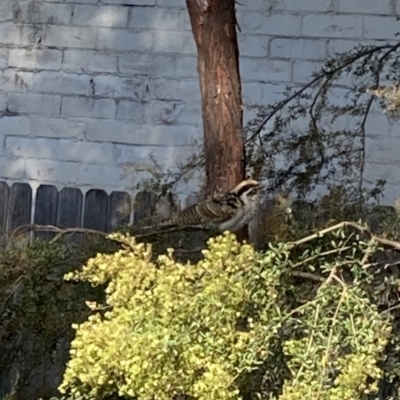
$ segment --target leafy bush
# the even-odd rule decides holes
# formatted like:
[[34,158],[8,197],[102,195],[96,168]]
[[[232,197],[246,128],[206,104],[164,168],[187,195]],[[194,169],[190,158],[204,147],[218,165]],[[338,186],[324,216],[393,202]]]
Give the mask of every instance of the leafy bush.
[[98,251],[105,252],[115,252],[119,246],[113,241],[87,242],[74,247],[68,246],[60,241],[53,243],[41,240],[36,240],[27,246],[11,247],[0,252],[0,342],[2,351],[0,355],[0,380],[1,386],[0,399],[3,391],[7,391],[10,399],[25,399],[40,395],[47,398],[55,394],[69,355],[69,344],[73,337],[74,332],[71,328],[72,323],[85,321],[89,311],[84,301],[104,298],[104,291],[101,287],[95,288],[86,283],[72,284],[64,281],[63,276],[69,271],[78,268]]
[[376,241],[373,237],[367,240],[364,233],[348,232],[348,228],[344,227],[297,241],[270,246],[267,252],[256,252],[249,244],[239,244],[230,232],[210,239],[202,261],[184,264],[174,261],[172,250],[151,262],[151,246],[136,242],[130,235],[114,234],[109,236],[124,246],[114,254],[100,254],[89,260],[82,270],[66,275],[67,280],[87,281],[94,285],[106,285],[106,305],[92,304],[93,313],[85,323],[75,325],[76,336],[71,345],[71,356],[60,390],[71,398],[89,398],[104,399],[119,395],[126,399],[138,398],[142,400],[184,398],[215,400],[220,399],[277,399],[281,400],[310,399],[350,400],[364,398],[370,393],[376,393],[384,373],[390,366],[385,360],[385,350],[391,338],[392,314],[380,311],[374,289],[374,276],[366,266],[379,251]]

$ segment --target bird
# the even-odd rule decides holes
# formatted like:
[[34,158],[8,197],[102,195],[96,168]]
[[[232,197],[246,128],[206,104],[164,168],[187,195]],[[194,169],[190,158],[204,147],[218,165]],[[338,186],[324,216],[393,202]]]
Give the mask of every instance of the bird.
[[245,179],[229,192],[217,193],[207,199],[198,202],[182,210],[171,217],[167,220],[160,223],[158,227],[185,226],[207,228],[215,228],[221,232],[227,231],[236,232],[249,223],[256,213],[260,202],[260,193],[261,185],[258,181],[251,179]]

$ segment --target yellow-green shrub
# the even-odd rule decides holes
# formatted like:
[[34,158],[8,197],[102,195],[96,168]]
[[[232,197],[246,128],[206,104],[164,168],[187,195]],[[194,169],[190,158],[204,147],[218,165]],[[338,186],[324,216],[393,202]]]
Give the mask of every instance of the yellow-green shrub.
[[[258,253],[250,245],[237,243],[234,235],[227,233],[210,240],[203,260],[193,265],[175,263],[171,254],[160,256],[157,263],[151,263],[151,248],[142,243],[136,244],[134,238],[116,233],[110,237],[125,244],[116,254],[99,254],[88,262],[81,272],[68,274],[67,279],[86,280],[94,285],[106,284],[107,303],[76,328],[76,339],[72,342],[71,357],[60,390],[76,396],[86,395],[99,400],[116,393],[125,398],[170,400],[177,395],[185,395],[200,400],[222,400],[248,398],[271,398],[283,400],[311,399],[354,400],[375,389],[374,383],[381,376],[376,364],[380,359],[390,332],[390,325],[370,302],[367,294],[356,281],[349,284],[336,277],[343,259],[352,270],[357,269],[359,252],[365,251],[365,245],[356,240],[347,250],[336,254],[333,263],[327,263],[322,246],[316,246],[314,251],[307,250],[292,260],[290,244],[280,244],[265,253]],[[288,275],[293,267],[310,259],[324,263],[324,272],[331,276],[315,290],[315,296],[301,305],[296,297],[296,288]],[[337,248],[337,243],[328,241],[327,248]],[[277,376],[271,380],[271,370]]]

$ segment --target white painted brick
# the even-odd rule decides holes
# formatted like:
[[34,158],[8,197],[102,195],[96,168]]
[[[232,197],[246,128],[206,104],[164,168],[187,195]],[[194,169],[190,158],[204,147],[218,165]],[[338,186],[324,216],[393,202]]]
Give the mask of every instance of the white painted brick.
[[268,36],[262,35],[238,35],[239,49],[239,53],[241,57],[264,57],[268,56],[268,48],[269,40]]
[[380,109],[378,113],[371,113],[370,117],[366,120],[366,131],[367,135],[379,135],[379,137],[392,136],[394,137],[396,142],[397,142],[396,138],[400,131],[400,120],[388,118]]
[[52,46],[66,48],[85,48],[94,49],[96,46],[97,34],[96,30],[92,28],[82,27],[53,26],[52,26],[47,26],[45,31],[43,33],[43,37],[42,41],[43,45],[48,46]]
[[13,21],[14,17],[14,13],[15,1],[3,0],[0,3],[0,22],[9,21]]
[[9,44],[20,43],[20,39],[21,37],[19,28],[16,24],[9,22],[0,23],[0,44]]
[[292,78],[293,82],[298,83],[308,83],[312,78],[312,73],[319,71],[323,64],[324,63],[319,63],[307,61],[301,61],[299,60],[294,62],[293,67],[293,71]]
[[185,8],[186,10],[186,4],[185,0],[157,0],[157,5],[159,6],[166,7],[170,7]]
[[155,4],[155,0],[100,0],[101,3],[106,4],[121,4],[125,5],[144,6],[154,6]]
[[128,20],[129,7],[107,6],[76,5],[75,8],[73,20],[73,25],[88,26],[118,27],[122,28],[127,26]]
[[18,32],[17,31],[18,37],[18,42],[19,46],[35,46],[39,45],[43,43],[43,39],[46,33],[50,30],[55,27],[54,25],[36,24],[19,24],[21,25],[16,25]]
[[284,98],[284,93],[286,89],[286,85],[285,84],[281,84],[267,83],[268,84],[263,84],[261,85],[262,93],[262,99],[261,104],[271,104]]
[[0,111],[6,111],[7,107],[8,100],[9,96],[7,92],[3,91],[1,91],[0,94]]
[[332,39],[328,41],[327,50],[328,56],[333,58],[337,56],[338,54],[347,52],[353,50],[358,44],[359,46],[359,41],[335,39]]
[[301,32],[301,24],[302,20],[300,15],[278,14],[274,14],[264,15],[259,12],[244,12],[238,15],[238,22],[241,27],[246,27],[246,34],[265,34],[279,36],[293,36],[298,37]]
[[352,121],[349,119],[348,115],[341,115],[339,116],[335,115],[335,116],[331,113],[325,112],[321,114],[320,126],[324,126],[324,129],[334,131],[345,130],[354,128],[351,124]]
[[121,143],[140,145],[163,146],[167,145],[172,146],[189,146],[193,145],[193,139],[197,140],[202,137],[202,130],[198,128],[186,126],[170,126],[166,125],[152,126],[148,126],[138,125],[128,122],[109,120],[98,121],[90,120],[87,127],[86,140],[95,141]]
[[400,31],[400,26],[399,22],[396,17],[365,16],[364,19],[364,38],[371,39],[396,39],[396,34]]
[[[97,4],[99,0],[79,0],[79,3],[92,4]],[[67,3],[77,3],[77,0],[63,0]]]
[[21,179],[24,177],[25,167],[25,160],[21,159],[12,159],[4,157],[0,157],[0,177],[8,179]]
[[[190,179],[186,181],[182,180],[176,184],[176,195],[180,195],[181,201],[185,205],[188,204],[188,201],[193,201],[194,197],[195,198],[199,199],[199,194],[203,187],[205,181],[203,172],[198,169],[191,174]],[[187,195],[188,193],[192,195],[188,200]]]
[[263,94],[262,85],[259,83],[247,82],[243,82],[242,85],[242,91],[243,103],[248,106],[258,104],[258,105],[262,103],[263,99]]
[[236,6],[239,13],[246,10],[252,10],[266,14],[277,11],[283,11],[296,12],[303,13],[311,11],[316,12],[320,12],[331,11],[331,0],[275,0],[271,2],[267,2],[264,0],[247,0],[246,2],[242,2]]
[[85,50],[67,50],[64,52],[63,69],[68,72],[107,72],[112,73],[116,72],[117,62],[117,55],[111,52],[105,52]]
[[62,82],[62,76],[55,72],[40,72],[36,73],[24,71],[15,71],[10,69],[0,73],[0,84],[5,89],[16,92],[25,92],[29,91],[45,93],[60,93]]
[[179,9],[167,9],[147,7],[132,7],[128,26],[133,29],[146,29],[169,30],[184,30],[184,17],[186,17],[187,12]]
[[27,159],[26,162],[26,176],[28,179],[37,180],[41,182],[47,182],[59,184],[76,184],[79,172],[79,164],[70,162],[62,162],[50,160]]
[[28,136],[30,133],[30,123],[28,117],[21,117],[15,116],[11,117],[5,116],[0,119],[0,134],[6,136],[4,135],[21,136]]
[[142,147],[144,146],[124,145],[114,145],[119,153],[119,154],[116,160],[116,164],[129,163],[133,161],[136,165],[148,165],[150,154],[154,157],[160,165],[166,168],[176,168],[179,164],[183,164],[196,150],[192,147],[152,146]]
[[356,78],[352,73],[345,70],[341,72],[343,73],[335,79],[335,85],[349,87],[354,86],[356,82]]
[[183,22],[183,24],[184,30],[189,31],[193,33],[192,27],[189,14],[187,8],[188,7],[185,7],[185,11],[182,16]]
[[36,114],[45,115],[53,117],[59,116],[60,112],[61,96],[57,95],[42,94],[24,93],[9,93],[8,108],[11,113],[12,112],[30,114]]
[[161,31],[159,30],[155,32],[154,51],[158,52],[167,53],[193,54],[197,54],[196,46],[194,41],[193,34],[189,32]]
[[6,48],[0,48],[0,68],[6,68],[6,67],[8,64],[9,50]]
[[[331,7],[331,0],[282,0],[273,3],[273,10],[283,10],[301,12],[310,12],[308,11],[317,12],[323,12],[330,11]],[[259,0],[259,7],[263,5],[269,8],[269,4],[265,4],[264,0]]]
[[55,70],[59,70],[61,66],[62,56],[62,52],[57,50],[43,49],[32,49],[28,50],[22,49],[11,49],[9,53],[9,66],[24,69],[34,69]]
[[339,0],[339,6],[338,11],[344,13],[367,14],[380,15],[378,14],[390,15],[394,14],[391,6],[392,0],[381,0],[378,2],[374,0]]
[[[60,138],[83,138],[85,133],[86,125],[86,121],[78,119],[52,118],[46,118],[36,117],[32,116],[30,122],[31,123],[30,127],[32,135],[37,137]],[[0,132],[1,130],[1,119],[0,121]]]
[[95,79],[91,76],[85,75],[71,74],[64,74],[61,76],[62,80],[62,85],[59,93],[66,94],[73,94],[91,96],[93,95],[93,91],[91,87],[92,83],[91,84],[91,80]]
[[112,166],[118,153],[113,147],[112,143],[95,143],[80,141],[62,140],[58,140],[57,159],[67,161],[78,162],[88,164],[105,164]]
[[[126,54],[121,54],[118,59],[118,66],[119,72],[130,76],[135,75],[147,75],[157,77],[161,76],[172,77],[176,75],[176,63],[175,56],[161,55],[157,55],[153,53],[149,54],[128,53]],[[180,62],[180,56],[177,61]]]
[[296,39],[277,38],[271,40],[270,49],[270,57],[275,58],[297,59],[314,60],[321,60],[326,58],[326,45],[325,41],[318,40]]
[[396,164],[399,160],[400,144],[400,138],[379,134],[372,137],[371,136],[366,138],[366,160],[373,162],[392,164]]
[[20,137],[8,136],[5,142],[5,149],[7,154],[13,157],[19,157],[27,159],[29,158],[50,159],[57,159],[57,152],[59,144],[58,140],[52,140]]
[[[384,191],[384,195],[380,200],[380,204],[382,205],[386,205],[393,206],[395,203],[400,197],[400,188],[399,184],[386,184],[385,187]],[[397,172],[397,176],[399,176],[399,171],[394,171]]]
[[386,180],[388,184],[395,184],[399,185],[400,181],[400,166],[386,163],[381,163],[368,161],[366,163],[364,172],[365,180],[371,183],[376,183],[377,180],[382,179]]
[[25,91],[28,87],[25,82],[21,82],[18,72],[14,71],[10,69],[5,69],[4,71],[0,71],[0,87],[5,91]]
[[122,169],[117,167],[106,166],[96,165],[80,165],[79,168],[78,179],[77,181],[78,185],[87,185],[93,187],[99,187],[106,186],[117,187],[121,188],[121,186],[124,188],[128,186],[133,187],[135,182],[135,178],[134,174],[126,172]]
[[189,101],[197,103],[201,101],[200,85],[198,80],[175,80],[157,79],[153,79],[150,83],[150,91],[152,98],[156,99],[165,100],[180,100]]
[[178,123],[185,125],[191,125],[201,127],[202,125],[202,107],[200,102],[187,102],[189,103],[185,104],[180,114],[177,118]]
[[130,120],[140,125],[151,124],[169,124],[186,123],[181,120],[181,116],[186,112],[186,105],[180,101],[152,101],[147,103],[125,100],[118,101],[117,107],[116,118],[119,120]]
[[181,55],[183,56],[178,56],[176,60],[175,72],[177,77],[184,78],[198,78],[198,74],[197,67],[198,61],[197,57],[191,56],[185,56]]
[[59,94],[62,89],[62,77],[59,73],[55,72],[42,72],[38,73],[24,72],[20,71],[15,73],[15,86],[19,86],[18,88],[14,86],[14,90],[20,91],[25,89],[34,92]]
[[72,5],[67,4],[45,3],[33,0],[25,2],[18,2],[17,9],[17,15],[16,22],[23,23],[39,23],[43,24],[66,25],[70,24],[72,16]]
[[[329,105],[338,106],[344,106],[349,104],[349,97],[350,93],[348,88],[338,87],[334,86],[330,89],[329,94],[328,103]],[[369,97],[365,96],[364,96],[365,101]]]
[[137,124],[144,124],[149,122],[145,115],[146,105],[138,101],[122,100],[118,102],[116,110],[116,119],[121,120],[128,120],[132,121]]
[[[236,9],[238,14],[239,14],[243,11],[255,10],[259,12],[263,12],[265,11],[263,7],[266,4],[261,0],[247,0],[245,4],[243,2],[237,3],[236,2],[237,6]],[[279,0],[274,2],[274,8],[279,1]],[[270,4],[269,8],[272,12],[273,7]]]
[[96,95],[100,96],[113,97],[124,97],[136,99],[138,101],[145,101],[148,95],[147,90],[147,77],[138,77],[124,78],[116,76],[105,75],[103,76],[97,76],[94,80],[95,87],[95,91]]
[[115,101],[111,99],[95,99],[91,98],[83,97],[64,96],[62,100],[62,115],[65,116],[76,117],[105,118],[113,118],[115,114]]
[[320,37],[345,38],[360,38],[362,35],[362,17],[346,15],[316,15],[310,14],[305,16],[304,15],[302,32],[305,36]]
[[287,61],[279,60],[257,59],[243,58],[240,62],[240,70],[243,81],[258,81],[262,82],[275,81],[285,81],[289,82],[291,79],[291,62]]
[[118,51],[135,51],[146,52],[152,50],[154,41],[154,33],[149,31],[143,32],[134,32],[125,30],[106,28],[99,28],[99,32],[98,45],[99,49],[104,49]]
[[243,125],[246,126],[249,122],[255,120],[253,119],[257,118],[257,110],[248,106],[244,105],[243,110]]

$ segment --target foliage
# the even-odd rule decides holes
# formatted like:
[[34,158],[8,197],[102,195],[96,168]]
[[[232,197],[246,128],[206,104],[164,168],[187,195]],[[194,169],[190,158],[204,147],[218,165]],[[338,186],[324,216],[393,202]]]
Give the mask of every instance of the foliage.
[[114,252],[118,247],[115,242],[107,241],[81,243],[77,246],[68,246],[60,241],[53,243],[38,239],[26,246],[12,247],[0,252],[0,340],[2,351],[0,358],[0,371],[2,371],[2,385],[10,378],[13,386],[9,399],[27,398],[35,394],[51,394],[50,376],[46,381],[46,387],[37,387],[33,381],[37,375],[43,374],[43,366],[49,375],[52,370],[61,371],[68,358],[69,342],[74,334],[70,326],[73,322],[86,320],[88,310],[84,300],[103,298],[103,291],[100,287],[96,289],[87,284],[71,285],[63,280],[64,274],[70,270],[78,268],[90,257],[95,255],[96,251],[107,252]]
[[[272,178],[276,187],[285,187],[288,192],[293,191],[303,198],[322,185],[341,184],[354,191],[354,199],[358,197],[365,188],[375,190],[373,184],[368,185],[364,173],[366,158],[366,147],[367,123],[377,97],[369,89],[378,87],[383,78],[396,80],[398,75],[398,62],[400,42],[378,46],[357,46],[350,51],[327,60],[320,70],[313,73],[311,81],[299,88],[288,88],[283,100],[267,106],[256,106],[257,115],[245,129],[247,139],[249,168],[253,175]],[[382,132],[372,132],[378,135]],[[378,188],[382,182],[377,182]]]
[[151,247],[127,235],[113,234],[111,238],[122,243],[124,248],[113,254],[100,254],[89,260],[82,270],[65,275],[67,280],[85,281],[106,287],[106,303],[92,305],[92,314],[85,323],[75,325],[76,335],[71,347],[71,357],[60,389],[72,399],[81,396],[99,399],[120,396],[125,399],[165,399],[182,398],[205,399],[271,399],[276,400],[315,399],[349,400],[367,398],[368,393],[376,393],[384,375],[396,362],[385,360],[385,349],[393,338],[391,328],[394,316],[378,307],[378,296],[373,289],[382,252],[375,237],[362,227],[342,225],[336,229],[296,241],[271,245],[266,252],[256,252],[252,246],[236,242],[235,236],[227,232],[209,240],[203,259],[196,263],[181,264],[173,259],[173,250],[151,262]]
[[370,89],[369,92],[370,93],[378,98],[384,99],[385,105],[384,112],[390,115],[398,117],[400,108],[400,91],[398,79],[394,84],[390,85],[383,85],[373,89]]

